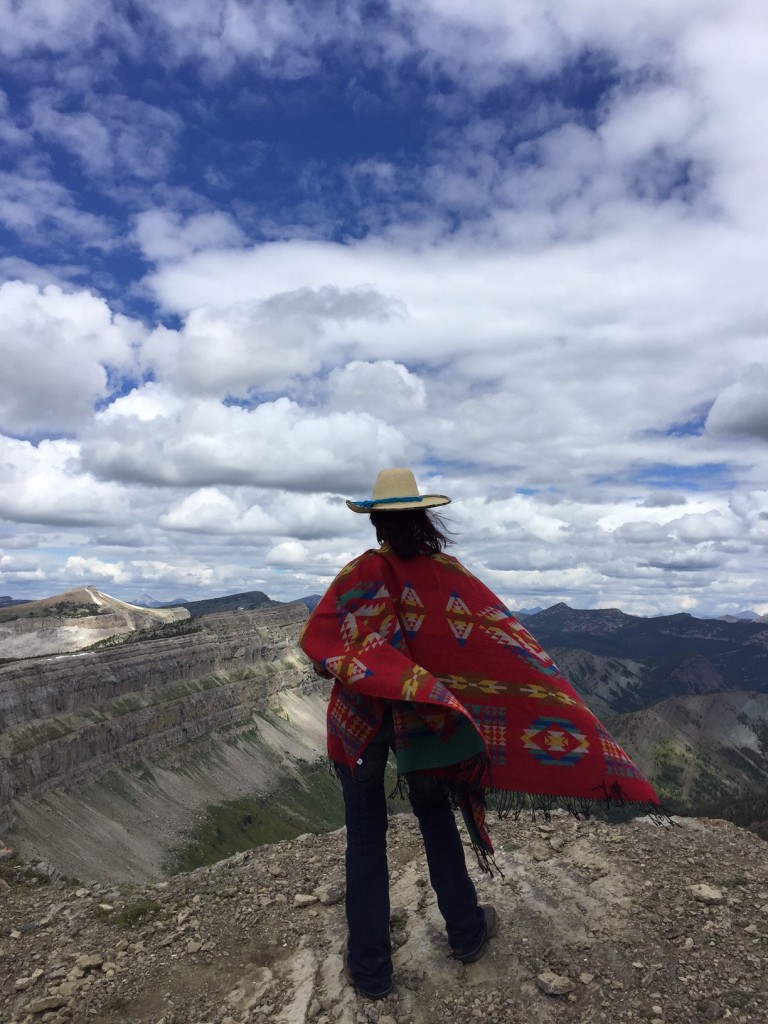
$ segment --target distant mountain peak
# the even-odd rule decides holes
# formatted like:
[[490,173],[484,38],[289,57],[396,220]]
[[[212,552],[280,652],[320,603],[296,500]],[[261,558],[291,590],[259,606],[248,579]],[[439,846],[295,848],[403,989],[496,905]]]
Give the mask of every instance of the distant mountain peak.
[[133,599],[130,603],[138,607],[153,608],[174,607],[188,604],[188,599],[184,598],[178,598],[168,601],[163,601],[156,599],[151,595],[144,593]]
[[559,602],[527,618],[535,635],[541,627],[568,632],[572,631],[592,633],[611,633],[635,621],[643,621],[616,608],[602,609],[574,609],[563,602]]
[[266,593],[259,591],[248,591],[209,599],[185,602],[184,606],[193,617],[225,611],[245,611],[263,608],[280,606],[283,602],[272,600]]

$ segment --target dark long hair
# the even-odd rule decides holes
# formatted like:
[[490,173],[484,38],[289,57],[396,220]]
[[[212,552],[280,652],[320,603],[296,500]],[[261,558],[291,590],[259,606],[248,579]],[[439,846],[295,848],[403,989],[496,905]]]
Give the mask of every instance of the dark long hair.
[[370,515],[379,543],[388,543],[398,557],[406,560],[422,555],[427,556],[439,553],[451,542],[448,529],[439,514],[427,509],[414,509],[397,511],[372,511]]

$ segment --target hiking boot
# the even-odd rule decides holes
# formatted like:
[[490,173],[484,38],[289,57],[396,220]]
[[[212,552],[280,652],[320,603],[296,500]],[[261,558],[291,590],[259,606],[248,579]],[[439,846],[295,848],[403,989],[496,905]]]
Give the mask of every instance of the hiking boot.
[[481,941],[475,950],[465,954],[460,954],[455,951],[453,953],[453,958],[466,965],[476,962],[485,954],[488,941],[496,936],[498,932],[498,917],[495,909],[493,905],[481,905],[485,918],[485,931]]
[[377,1000],[384,999],[392,993],[394,986],[392,979],[381,991],[374,992],[362,987],[355,982],[348,964],[348,952],[344,951],[343,970],[344,976],[347,982],[355,991],[359,995],[370,1000]]

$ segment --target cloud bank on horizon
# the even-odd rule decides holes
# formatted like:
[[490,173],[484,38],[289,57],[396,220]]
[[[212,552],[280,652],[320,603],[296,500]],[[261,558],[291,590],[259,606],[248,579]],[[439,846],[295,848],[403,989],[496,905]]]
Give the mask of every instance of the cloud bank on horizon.
[[366,518],[349,514],[343,497],[365,497],[382,466],[411,465],[424,490],[450,494],[458,554],[515,609],[564,600],[578,607],[619,606],[632,614],[768,612],[768,306],[766,301],[768,14],[760,0],[628,0],[563,5],[550,0],[398,0],[295,3],[279,0],[70,1],[0,0],[0,243],[0,594],[36,598],[87,581],[128,600],[145,591],[162,600],[260,588],[280,600],[322,590],[339,567],[374,539]]

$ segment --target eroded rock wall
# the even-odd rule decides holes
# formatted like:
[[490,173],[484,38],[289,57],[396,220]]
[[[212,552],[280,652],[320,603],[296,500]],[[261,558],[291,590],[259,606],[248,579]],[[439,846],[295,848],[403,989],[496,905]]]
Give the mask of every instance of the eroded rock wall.
[[31,659],[0,666],[0,825],[9,823],[11,802],[21,797],[40,794],[50,789],[82,788],[116,766],[125,766],[144,759],[165,763],[183,761],[188,750],[214,736],[231,736],[252,726],[254,715],[268,707],[275,692],[314,687],[314,677],[298,647],[298,635],[308,612],[302,604],[271,609],[211,615],[196,620],[197,632],[119,646],[95,652]]

